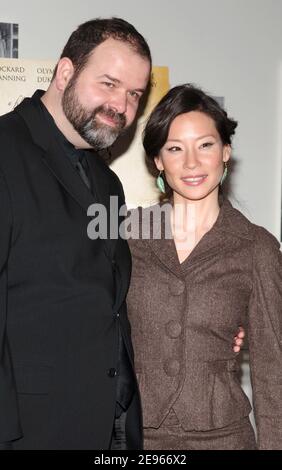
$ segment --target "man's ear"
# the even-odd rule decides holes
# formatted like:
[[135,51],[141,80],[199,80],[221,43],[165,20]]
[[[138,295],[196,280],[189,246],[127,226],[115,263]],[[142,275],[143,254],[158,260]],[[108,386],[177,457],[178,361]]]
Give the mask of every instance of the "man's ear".
[[74,67],[72,62],[69,58],[65,57],[64,57],[59,60],[59,61],[57,65],[57,69],[55,79],[56,86],[59,91],[63,92],[72,77],[74,73]]

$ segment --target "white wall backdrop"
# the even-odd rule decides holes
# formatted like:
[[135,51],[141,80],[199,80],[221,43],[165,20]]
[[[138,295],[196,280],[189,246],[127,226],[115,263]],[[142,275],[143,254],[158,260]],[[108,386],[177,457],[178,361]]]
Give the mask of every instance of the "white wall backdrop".
[[233,117],[240,121],[234,144],[234,156],[236,164],[232,177],[234,194],[242,210],[256,223],[263,225],[278,237],[280,232],[281,170],[281,131],[282,113],[280,96],[282,81],[279,71],[282,67],[282,0],[193,0],[143,0],[110,0],[103,2],[92,0],[50,0],[46,1],[36,0],[0,0],[0,22],[19,22],[19,57],[27,59],[56,59],[71,31],[80,23],[93,17],[118,15],[132,22],[146,37],[152,49],[154,65],[169,65],[171,86],[190,81],[199,84],[216,96],[224,96],[227,109]]

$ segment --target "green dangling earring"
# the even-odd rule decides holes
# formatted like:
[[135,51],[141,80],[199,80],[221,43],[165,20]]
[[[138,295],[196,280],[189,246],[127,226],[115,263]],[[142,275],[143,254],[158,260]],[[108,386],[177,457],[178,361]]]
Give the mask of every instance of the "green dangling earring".
[[165,184],[162,176],[162,172],[161,170],[157,178],[156,183],[159,190],[163,193],[167,192],[166,191],[165,188]]
[[226,178],[228,173],[227,163],[225,161],[224,164],[225,166],[223,174],[220,181],[220,185],[221,187]]

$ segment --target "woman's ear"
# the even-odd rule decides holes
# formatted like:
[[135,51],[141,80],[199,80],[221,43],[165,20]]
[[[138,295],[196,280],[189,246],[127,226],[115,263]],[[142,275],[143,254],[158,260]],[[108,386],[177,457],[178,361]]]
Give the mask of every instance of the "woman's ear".
[[55,80],[56,86],[59,91],[63,92],[68,84],[74,73],[74,67],[72,62],[69,58],[65,57],[64,57],[59,60],[59,61],[57,65],[57,68]]
[[224,146],[223,151],[223,161],[226,162],[230,159],[231,155],[231,150],[232,152],[231,145],[228,144]]
[[154,158],[154,161],[156,166],[159,171],[163,171],[164,169],[162,162],[161,157],[158,156]]

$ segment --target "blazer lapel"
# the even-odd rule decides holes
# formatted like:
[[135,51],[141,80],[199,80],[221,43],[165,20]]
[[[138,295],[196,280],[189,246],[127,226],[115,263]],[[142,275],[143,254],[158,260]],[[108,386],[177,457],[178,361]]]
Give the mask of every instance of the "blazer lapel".
[[181,265],[180,265],[175,245],[171,231],[170,218],[172,206],[168,203],[158,205],[160,204],[143,209],[139,207],[139,235],[149,247],[164,266],[174,274],[179,277],[182,277]]
[[[153,221],[159,226],[159,233],[156,232],[158,237],[152,237],[145,241],[163,265],[177,276],[181,277],[197,264],[206,259],[214,257],[218,253],[227,248],[232,244],[237,242],[237,237],[249,237],[248,229],[241,215],[232,206],[228,200],[223,199],[218,217],[213,227],[205,234],[192,251],[185,261],[180,264],[177,253],[174,241],[171,234],[170,227],[170,219]],[[142,215],[143,221],[146,214],[146,208]],[[170,237],[164,237],[165,231]],[[165,223],[169,226],[169,230],[165,227]],[[152,222],[150,226],[152,230]]]
[[145,241],[149,244],[150,248],[158,258],[162,264],[174,274],[178,277],[183,277],[183,273],[181,267],[178,257],[174,241],[173,239],[167,239],[164,238],[160,239],[152,239]]
[[221,198],[220,201],[221,205],[218,217],[216,221],[212,227],[201,239],[187,258],[181,265],[181,270],[184,275],[198,264],[204,261],[222,254],[226,250],[230,247],[237,244],[240,237],[249,238],[249,233],[248,228],[243,219],[240,213],[233,208],[230,202],[226,199]]
[[61,184],[80,205],[83,209],[87,211],[89,205],[95,202],[94,197],[79,177],[66,156],[61,155],[65,152],[61,144],[52,131],[41,110],[35,98],[30,99],[26,98],[15,110],[23,119],[31,134],[33,141],[37,145],[43,150],[42,155],[44,162]]
[[[89,206],[97,202],[104,205],[109,212],[109,186],[108,179],[101,170],[99,165],[94,163],[98,157],[93,153],[90,157],[86,156],[89,164],[93,186],[92,192],[88,189],[76,172],[66,155],[62,155],[65,151],[63,147],[50,128],[46,123],[39,106],[33,98],[30,99],[26,98],[15,110],[23,119],[31,134],[34,143],[42,149],[42,159],[54,176],[71,196],[82,208],[87,213]],[[103,240],[106,254],[111,257],[112,250],[111,241],[107,239]]]
[[126,296],[129,286],[131,267],[131,257],[127,241],[118,236],[118,238],[110,238],[110,227],[111,223],[117,223],[122,219],[115,213],[111,214],[111,204],[110,197],[112,194],[112,190],[109,184],[109,179],[105,173],[106,168],[105,165],[101,159],[95,155],[91,155],[91,152],[87,152],[87,161],[91,172],[93,185],[96,189],[97,200],[106,207],[107,213],[108,239],[104,240],[112,263],[115,280],[115,301],[112,309],[117,312],[120,308]]
[[79,176],[66,156],[59,155],[65,152],[57,141],[53,140],[50,144],[48,150],[42,155],[44,162],[48,167],[57,179],[66,190],[77,202],[83,209],[87,212],[89,206],[96,202],[95,191],[91,192]]

